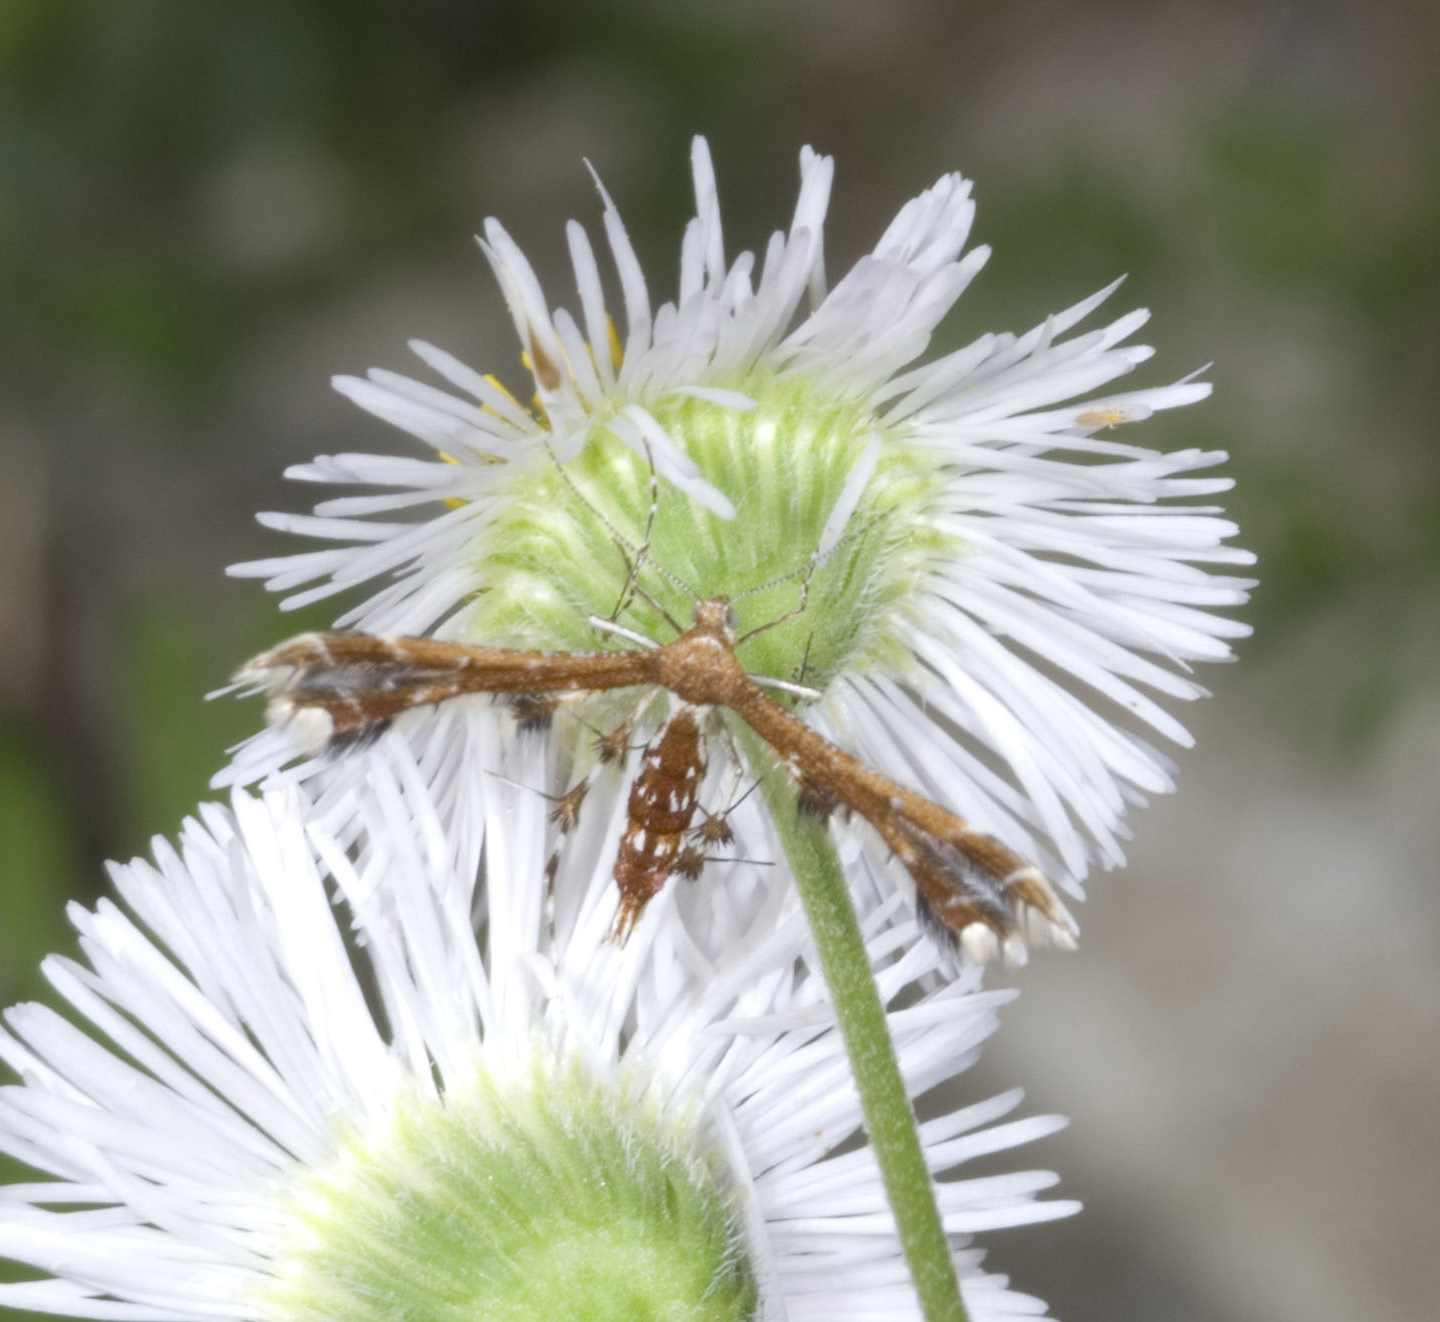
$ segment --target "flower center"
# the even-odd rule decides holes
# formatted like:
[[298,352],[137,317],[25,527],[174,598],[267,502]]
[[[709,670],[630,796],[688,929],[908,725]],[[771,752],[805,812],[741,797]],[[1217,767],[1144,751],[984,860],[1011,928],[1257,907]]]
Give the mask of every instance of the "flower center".
[[[551,460],[516,479],[506,510],[489,527],[480,550],[486,583],[472,629],[475,640],[560,650],[592,650],[612,646],[592,628],[589,617],[614,615],[638,559],[640,572],[616,620],[662,643],[675,638],[673,625],[688,626],[697,602],[720,595],[734,600],[740,637],[796,610],[808,576],[804,611],[746,642],[739,655],[746,670],[823,688],[845,668],[874,663],[896,648],[890,621],[940,540],[921,520],[938,477],[931,459],[886,435],[870,410],[797,382],[766,377],[737,383],[758,404],[752,411],[729,408],[706,400],[676,396],[651,411],[708,480],[737,507],[733,521],[721,518],[654,473],[646,458],[596,422],[577,456],[561,469]],[[879,459],[829,553],[815,563],[828,523],[872,437],[880,437]]]
[[292,1203],[285,1250],[260,1315],[287,1322],[494,1322],[579,1317],[605,1322],[642,1318],[734,1322],[754,1316],[757,1293],[736,1225],[711,1163],[693,1131],[660,1123],[645,1106],[588,1080],[578,1069],[536,1065],[518,1087],[487,1082],[442,1103],[412,1098],[399,1104],[385,1133],[351,1140],[330,1168],[309,1172]]

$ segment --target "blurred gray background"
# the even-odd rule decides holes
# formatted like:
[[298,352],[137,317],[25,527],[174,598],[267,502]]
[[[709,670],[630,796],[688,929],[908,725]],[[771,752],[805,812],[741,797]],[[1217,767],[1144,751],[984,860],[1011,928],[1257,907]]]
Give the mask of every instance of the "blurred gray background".
[[306,507],[280,470],[317,452],[405,445],[328,390],[332,372],[409,366],[408,336],[440,342],[468,362],[515,378],[513,333],[470,233],[498,213],[564,301],[564,218],[599,218],[582,157],[591,158],[620,204],[659,297],[672,294],[692,132],[711,137],[730,249],[757,245],[790,215],[802,142],[839,157],[828,248],[833,274],[869,245],[902,201],[953,167],[977,179],[978,237],[997,253],[944,332],[949,344],[993,328],[1022,329],[1128,271],[1115,307],[1154,307],[1155,384],[1213,359],[1214,401],[1145,425],[1148,443],[1230,448],[1236,511],[1263,578],[1239,665],[1203,675],[1217,697],[1186,715],[1200,743],[1181,757],[1181,794],[1138,816],[1130,868],[1096,881],[1078,957],[1047,956],[1013,979],[1025,989],[971,1087],[1028,1086],[1031,1108],[1068,1112],[1073,1127],[1025,1156],[1056,1169],[1088,1209],[1075,1221],[988,1237],[992,1262],[1070,1321],[1428,1319],[1440,1294],[1440,1058],[1440,888],[1440,445],[1440,24],[1434,3],[1007,3],[472,4],[456,0],[263,0],[217,5],[5,0],[0,19],[0,1003],[39,994],[38,955],[73,946],[61,905],[101,893],[103,858],[140,852],[195,804],[227,746],[255,725],[254,704],[201,702],[237,661],[305,621],[279,618],[257,585],[224,579],[223,566],[297,545],[254,525],[254,510]]

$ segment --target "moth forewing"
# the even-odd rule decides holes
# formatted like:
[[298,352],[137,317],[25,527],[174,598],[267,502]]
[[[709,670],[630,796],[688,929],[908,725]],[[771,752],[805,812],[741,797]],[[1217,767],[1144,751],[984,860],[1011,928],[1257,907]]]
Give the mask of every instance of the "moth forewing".
[[269,719],[277,725],[291,725],[309,749],[348,747],[362,732],[384,726],[403,712],[472,693],[532,695],[596,691],[654,682],[655,654],[644,652],[567,653],[481,647],[432,639],[333,632],[301,635],[251,660],[234,676],[238,682],[259,682],[270,690]]
[[1003,952],[1012,963],[1024,962],[1027,939],[1073,949],[1078,927],[1043,875],[993,837],[970,826],[967,822],[871,768],[818,734],[755,688],[736,704],[737,713],[779,754],[800,782],[802,801],[845,807],[874,828],[916,882],[918,900],[973,962],[982,963]]

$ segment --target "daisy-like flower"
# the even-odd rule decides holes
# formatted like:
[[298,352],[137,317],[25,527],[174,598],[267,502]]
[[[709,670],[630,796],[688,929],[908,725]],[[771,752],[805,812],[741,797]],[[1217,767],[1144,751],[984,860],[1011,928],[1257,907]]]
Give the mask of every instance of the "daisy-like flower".
[[[474,832],[448,830],[403,742],[372,753],[366,784],[320,803],[296,789],[200,810],[179,841],[113,872],[121,902],[73,909],[85,963],[53,956],[44,967],[69,1013],[23,1004],[4,1014],[0,1056],[22,1081],[0,1090],[0,1149],[51,1177],[0,1189],[0,1252],[40,1277],[0,1287],[0,1304],[81,1317],[161,1322],[595,1318],[901,1318],[919,1315],[870,1149],[836,1152],[859,1128],[858,1104],[805,927],[778,870],[749,869],[735,886],[695,886],[663,895],[625,950],[601,941],[611,903],[603,870],[561,867],[549,903],[529,879],[547,847],[545,806],[521,785],[544,771],[538,744],[509,747],[501,776],[473,777],[458,789]],[[997,1121],[1019,1101],[1013,1093],[935,1115],[921,1133],[972,1318],[1032,1317],[1044,1307],[983,1272],[970,1233],[1067,1214],[1071,1204],[1033,1200],[1054,1178],[1042,1173],[956,1177],[963,1162],[1051,1133],[1054,1119]],[[947,1083],[972,1060],[1006,994],[976,992],[974,972],[946,983],[892,893],[862,914],[904,1076],[912,1096]],[[764,814],[745,804],[748,831],[764,835]]]
[[[1245,626],[1211,612],[1245,601],[1251,581],[1228,572],[1252,557],[1223,543],[1235,530],[1205,499],[1231,484],[1208,473],[1225,455],[1196,449],[1164,454],[1116,438],[1115,429],[1209,394],[1197,380],[1120,392],[1112,385],[1152,354],[1129,341],[1148,315],[1136,310],[1095,331],[1074,332],[1115,290],[1113,285],[1021,334],[985,334],[962,349],[922,362],[931,334],[987,260],[988,248],[965,249],[974,212],[968,181],[950,174],[905,206],[874,248],[831,288],[824,274],[822,232],[833,162],[805,149],[794,219],[757,260],[748,252],[726,260],[711,158],[700,139],[692,153],[697,212],[684,233],[677,300],[656,306],[616,209],[602,189],[603,225],[617,305],[586,230],[568,225],[578,312],[553,307],[511,236],[492,219],[480,240],[514,320],[530,378],[519,397],[430,344],[411,346],[449,390],[386,371],[336,380],[337,389],[423,444],[421,458],[343,453],[291,469],[293,478],[372,489],[323,501],[312,515],[264,515],[267,525],[339,545],[234,567],[233,573],[264,578],[293,607],[379,582],[339,623],[375,633],[426,634],[494,646],[571,651],[635,645],[596,630],[600,618],[658,645],[673,640],[699,601],[728,597],[738,610],[738,658],[748,674],[803,685],[802,720],[887,776],[941,802],[1077,895],[1089,868],[1121,863],[1125,808],[1172,787],[1170,762],[1150,738],[1188,745],[1188,733],[1158,700],[1199,697],[1191,662],[1224,659]],[[554,787],[593,760],[593,737],[624,729],[635,746],[651,739],[675,704],[654,689],[575,702],[562,711],[544,783]],[[482,767],[513,737],[509,715],[472,706],[409,724],[420,762],[443,799],[472,755]],[[227,778],[244,782],[274,771],[290,750],[271,733],[242,748]],[[707,717],[711,768],[748,746],[738,720],[723,712]],[[904,876],[869,834],[862,870]],[[758,842],[737,831],[739,855],[760,857]],[[597,782],[613,808],[624,778]],[[995,950],[994,939],[965,948],[979,958]]]

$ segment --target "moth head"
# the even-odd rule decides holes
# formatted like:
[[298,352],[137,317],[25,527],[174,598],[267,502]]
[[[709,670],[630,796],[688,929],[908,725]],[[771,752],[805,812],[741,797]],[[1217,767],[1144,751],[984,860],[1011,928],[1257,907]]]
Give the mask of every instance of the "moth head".
[[727,644],[734,645],[737,628],[737,617],[732,603],[726,597],[714,597],[699,602],[694,609],[693,627],[705,633],[722,635]]

